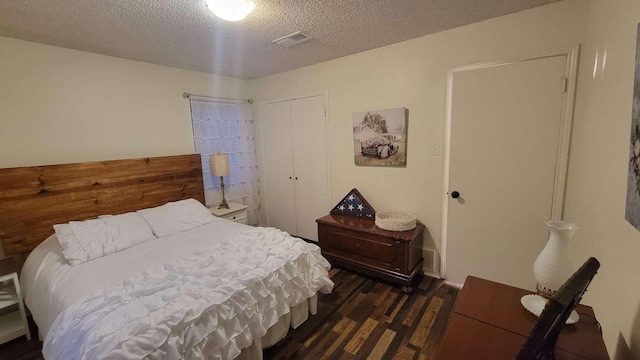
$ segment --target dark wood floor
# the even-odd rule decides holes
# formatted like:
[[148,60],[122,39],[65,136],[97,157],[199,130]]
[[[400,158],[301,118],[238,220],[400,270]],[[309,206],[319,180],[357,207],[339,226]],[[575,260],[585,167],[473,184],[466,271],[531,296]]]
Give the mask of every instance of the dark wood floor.
[[[433,359],[438,345],[441,339],[458,292],[457,288],[446,285],[443,281],[427,277],[421,278],[418,286],[411,295],[404,294],[398,287],[341,269],[332,269],[330,275],[336,286],[331,294],[319,296],[317,315],[313,316],[297,329],[291,331],[284,340],[264,352],[264,359]],[[41,359],[41,342],[35,340],[29,341],[21,338],[0,346],[0,359],[30,360]]]
[[36,340],[27,341],[25,336],[14,340],[1,345],[0,346],[0,359],[15,360],[42,360],[43,358],[41,352],[42,344],[40,341]]
[[443,335],[458,292],[457,288],[447,285],[441,280],[425,277],[421,279],[419,285],[411,295],[404,294],[398,287],[344,270],[334,268],[330,274],[336,286],[331,294],[319,296],[318,314],[313,316],[297,329],[291,331],[284,340],[272,348],[265,350],[265,359],[433,359],[438,345]]

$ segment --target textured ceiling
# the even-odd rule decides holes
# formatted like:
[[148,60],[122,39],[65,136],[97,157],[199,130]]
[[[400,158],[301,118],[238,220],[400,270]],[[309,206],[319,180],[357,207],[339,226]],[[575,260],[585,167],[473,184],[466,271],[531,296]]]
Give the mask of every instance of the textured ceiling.
[[[256,9],[243,21],[233,23],[217,19],[204,5],[205,0],[1,0],[0,5],[0,35],[129,59],[186,69],[250,79],[278,73],[464,25],[554,2],[558,0],[287,0],[256,0]],[[290,48],[283,48],[270,42],[275,39],[299,30],[316,39]]]

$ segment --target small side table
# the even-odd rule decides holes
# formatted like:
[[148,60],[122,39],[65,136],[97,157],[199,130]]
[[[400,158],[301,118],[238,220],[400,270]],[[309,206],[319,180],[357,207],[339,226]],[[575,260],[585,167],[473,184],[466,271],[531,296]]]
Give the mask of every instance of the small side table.
[[[31,338],[26,317],[25,309],[17,273],[15,272],[6,275],[0,276],[0,344],[4,343],[24,335],[31,341]],[[10,309],[17,305],[17,309],[11,311]]]
[[213,207],[209,208],[211,212],[214,216],[223,218],[232,221],[243,224],[248,224],[247,216],[247,212],[248,206],[241,204],[232,203],[228,203],[230,209],[218,209],[218,207]]

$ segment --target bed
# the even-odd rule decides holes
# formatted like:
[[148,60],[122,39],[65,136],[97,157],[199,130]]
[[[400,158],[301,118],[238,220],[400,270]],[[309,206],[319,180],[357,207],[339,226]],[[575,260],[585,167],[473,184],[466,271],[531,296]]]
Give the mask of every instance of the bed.
[[333,284],[328,277],[329,264],[320,254],[319,248],[276,229],[252,227],[201,214],[205,220],[196,226],[134,245],[73,266],[66,260],[67,248],[62,247],[64,235],[52,235],[52,225],[70,221],[90,219],[107,214],[123,214],[146,208],[156,209],[167,202],[204,202],[200,155],[178,156],[24,168],[0,169],[0,232],[5,253],[9,255],[30,252],[22,268],[21,281],[26,303],[44,339],[43,353],[46,359],[101,358],[133,359],[142,358],[173,359],[187,358],[202,359],[258,359],[262,357],[262,348],[271,346],[284,337],[290,327],[297,327],[316,311],[317,292],[331,292]]

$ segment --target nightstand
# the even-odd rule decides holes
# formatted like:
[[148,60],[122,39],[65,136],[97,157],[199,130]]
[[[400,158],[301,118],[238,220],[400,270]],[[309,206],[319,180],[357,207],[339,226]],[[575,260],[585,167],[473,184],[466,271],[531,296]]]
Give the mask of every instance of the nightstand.
[[209,208],[211,212],[214,216],[223,218],[232,221],[243,224],[248,224],[247,216],[247,212],[248,206],[240,204],[232,203],[228,203],[230,209],[219,209],[216,207]]
[[0,344],[4,343],[26,334],[28,340],[32,339],[31,338],[26,318],[26,314],[17,273],[14,272],[6,275],[0,276]]

